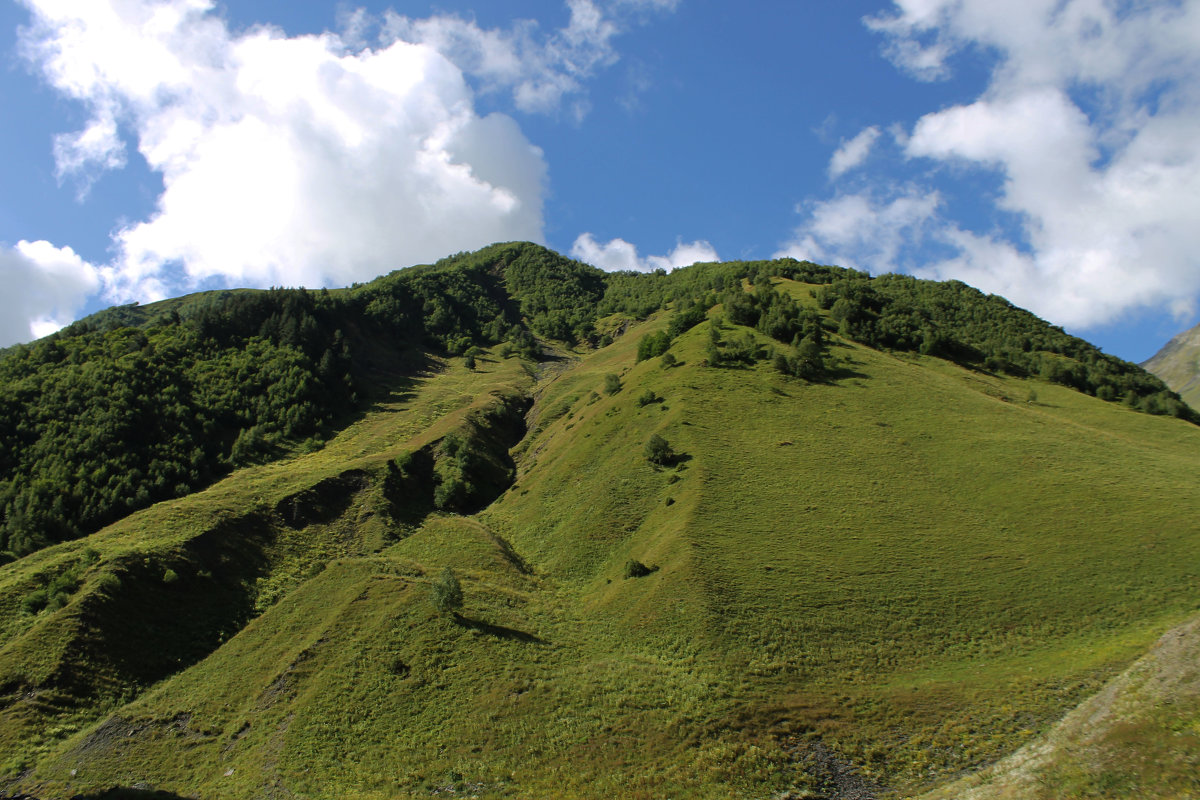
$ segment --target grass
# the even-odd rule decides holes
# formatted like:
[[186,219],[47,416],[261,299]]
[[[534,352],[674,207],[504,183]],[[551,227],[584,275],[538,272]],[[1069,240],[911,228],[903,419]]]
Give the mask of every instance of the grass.
[[[52,797],[141,782],[192,796],[764,797],[775,791],[819,789],[806,767],[817,741],[879,783],[911,795],[997,759],[1032,741],[1136,658],[1166,629],[1195,614],[1200,430],[1178,421],[1144,415],[1052,385],[970,372],[934,358],[890,355],[837,341],[838,371],[829,382],[811,384],[782,376],[765,363],[734,369],[703,368],[706,324],[683,335],[671,347],[679,365],[635,361],[637,339],[667,326],[666,314],[632,326],[609,347],[566,353],[534,381],[516,359],[482,358],[477,372],[454,365],[396,390],[317,453],[241,471],[205,492],[146,510],[78,544],[55,548],[0,568],[0,674],[40,687],[87,634],[80,606],[114,568],[133,587],[161,578],[147,597],[196,597],[201,563],[245,605],[243,618],[214,608],[203,613],[231,624],[205,653],[194,653],[152,685],[132,681],[116,662],[104,666],[112,689],[66,711],[13,700],[3,708],[3,751],[12,771],[32,767],[15,787]],[[436,513],[411,529],[383,513],[379,485],[388,460],[435,442],[500,393],[531,391],[535,399],[512,487],[473,518]],[[353,470],[367,476],[360,487],[326,499],[328,514],[306,525],[284,526],[273,512],[281,502]],[[78,562],[87,546],[99,553],[67,607],[30,616],[17,608],[25,594]],[[440,613],[430,601],[430,584],[447,565],[460,577],[466,602],[458,614]],[[680,457],[666,466],[647,462],[643,446],[657,433]],[[631,559],[655,569],[646,576],[625,577]],[[603,392],[608,374],[621,376],[621,392]],[[809,287],[781,284],[804,300]],[[159,586],[168,567],[179,580]]]
[[[529,381],[519,362],[485,357],[474,372],[452,366],[400,385],[320,451],[240,471],[203,492],[153,506],[82,541],[59,545],[8,565],[0,573],[0,610],[4,618],[0,652],[0,688],[7,697],[0,705],[0,762],[13,775],[31,764],[68,730],[81,728],[161,678],[198,661],[237,632],[246,621],[319,572],[334,558],[370,554],[405,532],[381,514],[378,481],[334,501],[342,512],[327,521],[297,527],[283,524],[273,511],[290,497],[356,469],[378,477],[387,461],[404,450],[416,450],[454,429],[474,407],[488,404],[491,390],[516,392]],[[29,614],[21,606],[30,594],[73,567],[88,553],[94,554],[80,586],[64,608]],[[174,582],[162,581],[169,569],[184,577]]]
[[1200,675],[1196,667],[1200,653],[1200,633],[1195,619],[1166,633],[1144,657],[1065,717],[1047,733],[993,767],[930,793],[924,800],[968,797],[981,800],[1009,797],[1047,798],[1064,796],[1086,798],[1125,796],[1173,798],[1193,797],[1200,786],[1197,776],[1197,754],[1200,750]]

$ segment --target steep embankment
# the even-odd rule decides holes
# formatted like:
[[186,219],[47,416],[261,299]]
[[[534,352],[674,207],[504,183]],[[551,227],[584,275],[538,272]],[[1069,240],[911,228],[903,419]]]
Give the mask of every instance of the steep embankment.
[[1144,368],[1160,378],[1194,408],[1200,407],[1200,324],[1173,337],[1158,353],[1142,364]]

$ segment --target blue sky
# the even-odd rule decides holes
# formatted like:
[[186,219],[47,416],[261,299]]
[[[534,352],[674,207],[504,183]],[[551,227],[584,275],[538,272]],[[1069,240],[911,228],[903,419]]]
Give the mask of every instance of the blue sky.
[[792,256],[865,269],[961,280],[1006,297],[1119,356],[1140,362],[1200,315],[1200,1],[992,0],[764,0],[751,6],[676,0],[536,0],[478,3],[155,0],[2,0],[0,83],[0,270],[8,290],[0,300],[0,346],[33,338],[99,307],[220,286],[342,285],[498,240],[531,239],[608,269],[674,267],[700,260]]

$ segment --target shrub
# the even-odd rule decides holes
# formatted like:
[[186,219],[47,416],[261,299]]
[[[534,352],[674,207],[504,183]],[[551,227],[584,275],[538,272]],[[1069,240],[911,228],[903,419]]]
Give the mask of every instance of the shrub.
[[669,324],[667,335],[673,339],[703,321],[707,315],[706,308],[700,304],[693,304],[676,312]]
[[609,395],[614,395],[620,391],[622,387],[621,381],[618,375],[609,373],[604,377],[604,392]]
[[463,592],[461,586],[452,569],[447,565],[436,581],[432,584],[431,597],[434,606],[442,613],[452,612],[463,606]]
[[113,595],[121,589],[122,583],[120,577],[113,573],[109,572],[104,572],[97,580],[96,585],[96,589],[101,592],[108,595]]
[[658,567],[649,567],[637,560],[629,560],[626,565],[625,570],[625,578],[638,578],[647,576],[658,570]]
[[644,360],[664,354],[670,346],[671,341],[667,332],[659,332],[645,335],[639,342],[636,360],[640,362]]
[[650,437],[645,447],[645,456],[647,460],[653,464],[660,465],[668,465],[674,460],[675,454],[667,441],[661,435],[655,434]]
[[176,583],[179,581],[179,576],[173,569],[169,568],[165,570],[162,579],[163,583],[168,585]]
[[668,369],[674,367],[678,362],[675,356],[671,352],[667,352],[662,355],[660,361],[663,367]]
[[636,403],[640,408],[650,404],[661,401],[664,398],[658,397],[652,390],[647,389],[638,396]]
[[32,614],[36,614],[46,607],[50,599],[45,589],[38,589],[25,596],[22,602],[22,609],[25,613]]

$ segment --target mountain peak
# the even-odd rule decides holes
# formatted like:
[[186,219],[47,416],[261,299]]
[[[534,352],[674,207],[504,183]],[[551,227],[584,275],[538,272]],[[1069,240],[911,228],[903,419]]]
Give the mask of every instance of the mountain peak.
[[1200,324],[1175,336],[1152,357],[1142,364],[1145,369],[1161,378],[1171,389],[1179,393],[1184,401],[1194,408],[1200,407]]

